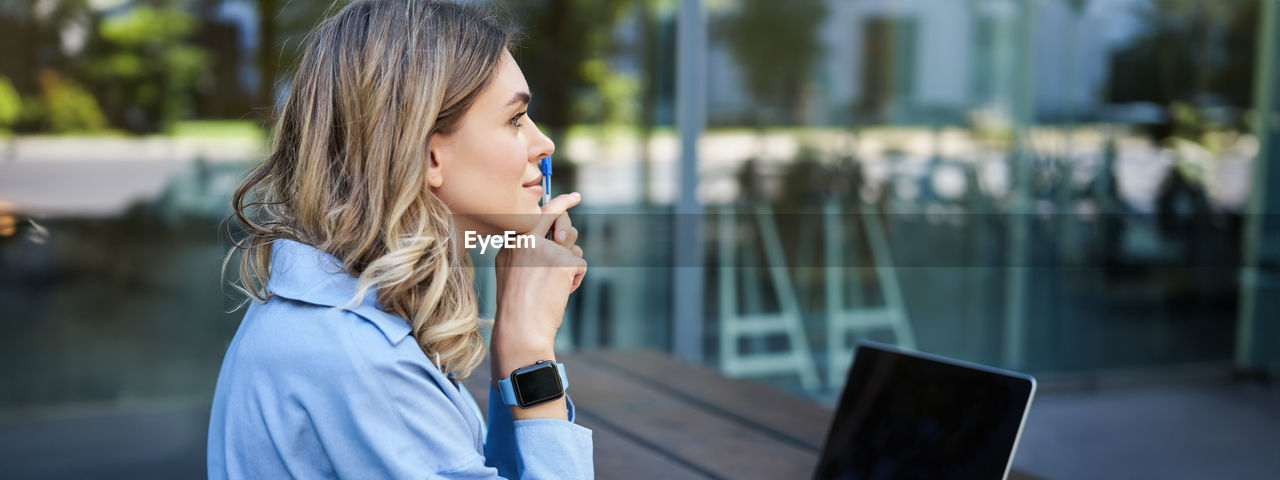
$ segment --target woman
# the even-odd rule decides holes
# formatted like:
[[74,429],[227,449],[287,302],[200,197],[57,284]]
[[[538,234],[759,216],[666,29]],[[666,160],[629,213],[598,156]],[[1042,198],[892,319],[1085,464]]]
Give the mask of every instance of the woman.
[[[254,299],[228,349],[216,387],[208,441],[208,471],[210,478],[367,478],[486,477],[573,478],[592,477],[591,431],[573,424],[573,408],[563,390],[563,377],[541,375],[556,359],[551,347],[569,294],[576,289],[587,268],[566,211],[580,201],[577,194],[559,196],[540,208],[539,161],[553,153],[554,145],[524,113],[529,101],[527,83],[508,50],[512,34],[472,8],[423,0],[363,0],[350,4],[311,32],[268,157],[233,194],[234,215],[248,233],[236,246],[243,250],[239,284]],[[486,349],[478,329],[476,300],[462,235],[469,231],[481,236],[523,231],[537,238],[532,247],[502,249],[496,258],[498,307],[490,342],[492,379],[515,382],[491,387],[487,429],[474,399],[458,384],[483,360]],[[537,387],[545,398],[532,399],[521,382]],[[555,241],[543,239],[549,228],[556,232]],[[531,372],[509,378],[525,366]]]

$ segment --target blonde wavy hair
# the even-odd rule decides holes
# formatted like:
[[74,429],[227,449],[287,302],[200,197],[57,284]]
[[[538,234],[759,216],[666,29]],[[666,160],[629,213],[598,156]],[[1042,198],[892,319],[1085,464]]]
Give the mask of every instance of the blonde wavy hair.
[[237,287],[259,301],[266,301],[272,241],[289,238],[315,247],[337,258],[346,272],[359,278],[355,306],[374,288],[381,307],[408,320],[421,350],[445,372],[466,378],[485,356],[485,346],[478,329],[477,305],[470,257],[458,254],[450,209],[427,188],[427,148],[434,135],[451,133],[489,82],[502,54],[514,40],[514,30],[493,16],[469,6],[422,0],[358,0],[319,24],[308,36],[287,100],[279,114],[268,157],[234,190],[231,218],[242,225],[243,238],[235,239],[231,252],[242,251]]

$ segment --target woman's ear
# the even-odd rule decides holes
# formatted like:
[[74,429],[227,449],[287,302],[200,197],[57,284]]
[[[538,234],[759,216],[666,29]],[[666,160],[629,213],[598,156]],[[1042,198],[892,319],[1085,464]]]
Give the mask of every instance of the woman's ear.
[[439,142],[432,142],[432,146],[428,149],[427,168],[427,183],[430,188],[440,188],[443,182],[443,168],[445,161],[444,156],[444,152],[436,146]]

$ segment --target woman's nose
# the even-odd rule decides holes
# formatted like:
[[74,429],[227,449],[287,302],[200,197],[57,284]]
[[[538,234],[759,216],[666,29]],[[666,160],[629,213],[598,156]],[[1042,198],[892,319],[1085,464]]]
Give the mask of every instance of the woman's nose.
[[535,125],[530,125],[536,133],[534,136],[534,140],[530,146],[530,158],[532,162],[536,162],[545,157],[553,155],[555,150],[555,143],[548,137]]

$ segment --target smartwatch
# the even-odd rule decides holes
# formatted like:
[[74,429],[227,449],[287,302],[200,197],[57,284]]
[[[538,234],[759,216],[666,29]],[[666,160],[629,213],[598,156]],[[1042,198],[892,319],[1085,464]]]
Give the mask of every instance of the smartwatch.
[[547,360],[540,360],[534,364],[515,370],[508,378],[499,380],[498,387],[505,405],[527,408],[562,398],[568,387],[568,383],[564,368],[562,364]]

